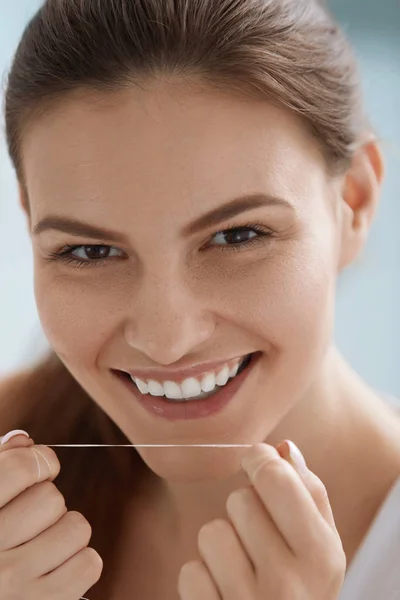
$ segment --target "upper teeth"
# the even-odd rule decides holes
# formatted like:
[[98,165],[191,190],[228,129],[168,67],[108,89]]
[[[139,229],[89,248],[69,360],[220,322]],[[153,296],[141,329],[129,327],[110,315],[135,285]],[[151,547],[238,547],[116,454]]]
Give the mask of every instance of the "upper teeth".
[[172,381],[164,381],[148,380],[144,381],[136,377],[130,376],[142,394],[150,394],[154,396],[165,396],[171,399],[180,399],[196,397],[203,392],[212,392],[216,386],[224,386],[228,380],[236,375],[239,368],[247,356],[242,358],[226,364],[221,368],[216,371],[210,371],[198,377],[200,378],[191,377],[186,379],[179,384]]

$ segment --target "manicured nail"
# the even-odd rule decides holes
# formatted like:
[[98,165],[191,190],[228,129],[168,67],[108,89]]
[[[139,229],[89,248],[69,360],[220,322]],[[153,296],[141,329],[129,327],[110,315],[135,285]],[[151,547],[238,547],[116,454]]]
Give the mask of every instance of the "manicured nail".
[[305,460],[301,452],[297,446],[290,440],[285,440],[282,442],[287,444],[288,452],[287,459],[301,474],[308,474],[308,468]]
[[4,436],[2,437],[1,441],[1,445],[5,444],[6,443],[12,438],[19,435],[24,435],[28,438],[30,437],[28,433],[26,431],[22,430],[13,430],[9,432]]

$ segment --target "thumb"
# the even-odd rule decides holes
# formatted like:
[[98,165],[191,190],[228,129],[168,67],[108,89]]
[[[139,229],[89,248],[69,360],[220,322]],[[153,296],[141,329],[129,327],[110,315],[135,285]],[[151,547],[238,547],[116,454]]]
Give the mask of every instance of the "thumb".
[[[36,483],[49,479],[52,482],[58,476],[60,469],[60,464],[54,452],[52,451],[50,456],[44,452],[45,448],[40,445],[34,447],[35,445],[34,441],[30,438],[28,433],[23,430],[12,430],[4,436],[0,438],[0,456],[1,453],[11,449],[24,448],[31,448],[32,454],[34,455],[38,470],[38,474]],[[43,472],[41,466],[45,467]],[[47,471],[48,475],[44,477]]]
[[29,447],[34,445],[34,441],[30,438],[28,433],[23,430],[12,430],[5,435],[0,438],[0,453],[13,448],[22,447]]

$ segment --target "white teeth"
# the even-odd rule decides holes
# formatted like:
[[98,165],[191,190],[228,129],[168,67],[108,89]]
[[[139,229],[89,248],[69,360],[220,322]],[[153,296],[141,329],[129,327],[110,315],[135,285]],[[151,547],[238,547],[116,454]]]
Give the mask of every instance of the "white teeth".
[[226,364],[225,367],[218,373],[216,377],[216,381],[217,385],[222,386],[224,386],[227,382],[229,378],[229,368]]
[[185,379],[181,384],[171,381],[166,381],[162,383],[154,380],[144,381],[132,376],[132,379],[142,394],[150,394],[154,396],[165,396],[172,400],[181,400],[195,398],[205,393],[210,393],[218,386],[222,387],[227,383],[230,378],[235,377],[242,363],[248,357],[244,357],[238,361],[231,367],[226,365],[218,372],[209,372],[202,376],[201,381],[193,377]]
[[199,382],[194,378],[188,378],[183,381],[181,385],[182,390],[182,394],[184,398],[189,398],[197,396],[202,392],[201,386]]
[[214,373],[210,372],[211,373],[208,373],[202,378],[201,383],[201,388],[203,392],[210,392],[215,388],[216,384],[216,377]]
[[137,378],[134,379],[132,378],[136,384],[142,394],[148,394],[148,385],[143,381]]
[[240,366],[243,361],[244,360],[242,360],[230,369],[229,376],[231,378],[235,376],[236,376],[238,370]]
[[149,393],[154,396],[163,396],[164,394],[164,390],[163,385],[162,385],[158,382],[153,380],[149,380],[148,383],[148,393]]
[[166,397],[172,399],[182,399],[182,391],[180,386],[174,382],[170,381],[168,381],[163,384],[164,392]]

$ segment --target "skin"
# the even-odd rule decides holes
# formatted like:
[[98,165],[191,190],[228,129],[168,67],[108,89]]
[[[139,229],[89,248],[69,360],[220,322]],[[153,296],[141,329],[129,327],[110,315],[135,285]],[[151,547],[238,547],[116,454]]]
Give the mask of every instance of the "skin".
[[[263,102],[238,99],[208,88],[163,80],[140,89],[132,87],[110,97],[77,92],[31,125],[24,135],[22,152],[31,212],[28,216],[30,232],[49,213],[72,217],[126,235],[124,244],[50,231],[33,237],[35,293],[40,318],[49,342],[79,383],[115,422],[133,444],[253,444],[263,441],[274,446],[286,438],[295,441],[310,467],[326,487],[348,563],[394,479],[400,474],[400,426],[387,407],[347,364],[332,342],[336,282],[341,271],[355,260],[365,243],[378,203],[383,174],[383,158],[374,140],[366,141],[345,173],[332,178],[319,148],[296,115]],[[141,532],[133,514],[141,506],[143,528],[150,527],[151,515],[160,515],[154,535],[161,546],[174,536],[176,563],[197,557],[197,534],[203,523],[225,515],[228,494],[249,482],[239,463],[245,449],[174,448],[137,449],[154,474],[151,485],[143,491],[143,507],[138,498],[132,500],[131,518],[124,543],[125,552]],[[262,350],[262,358],[237,395],[235,403],[216,416],[198,420],[170,422],[148,414],[110,373],[109,368],[179,367],[208,360],[240,356]],[[259,207],[184,239],[180,231],[196,218],[241,194],[261,192],[285,198],[293,207]],[[66,244],[110,246],[111,258],[101,265],[79,269],[65,263],[47,260],[50,252],[61,250]],[[241,251],[230,250],[219,233],[229,226],[240,227],[257,222],[276,233]],[[74,255],[87,261],[88,255],[80,248]]]

